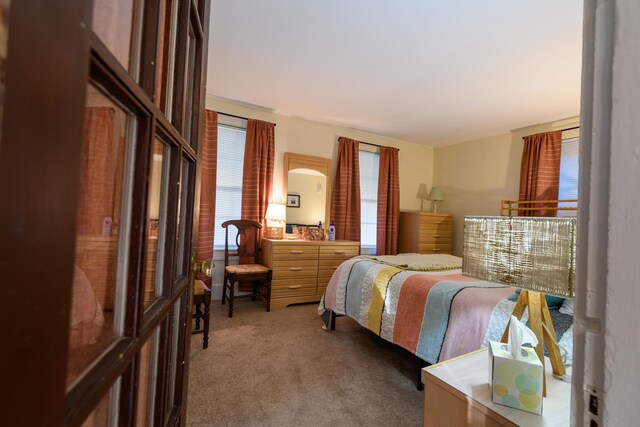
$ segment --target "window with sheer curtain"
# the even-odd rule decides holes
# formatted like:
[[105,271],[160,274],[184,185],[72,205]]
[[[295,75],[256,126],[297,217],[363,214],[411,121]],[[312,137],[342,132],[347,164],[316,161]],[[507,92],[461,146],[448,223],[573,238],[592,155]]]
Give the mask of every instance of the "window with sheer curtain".
[[[560,169],[559,196],[559,200],[573,200],[578,198],[578,179],[579,165],[578,161],[579,153],[579,138],[571,138],[563,140],[562,145]],[[575,211],[565,211],[559,210],[557,216],[575,216]],[[558,207],[572,207],[576,204],[566,203],[559,203]]]
[[361,202],[361,247],[363,253],[371,253],[375,254],[376,248],[377,220],[377,196],[378,188],[379,154],[374,152],[365,151],[359,150],[359,157],[360,182]]
[[[218,124],[218,131],[216,198],[215,221],[214,249],[223,250],[225,245],[225,230],[220,226],[224,221],[241,218],[242,184],[243,168],[246,134],[246,128],[222,124]],[[235,227],[229,228],[230,236],[230,241],[235,241]]]

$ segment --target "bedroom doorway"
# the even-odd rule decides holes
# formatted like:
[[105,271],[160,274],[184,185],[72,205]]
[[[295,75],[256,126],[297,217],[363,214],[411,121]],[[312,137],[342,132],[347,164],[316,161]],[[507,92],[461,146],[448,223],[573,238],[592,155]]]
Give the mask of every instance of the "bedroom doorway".
[[197,235],[198,185],[201,137],[209,0],[151,1],[70,0],[64,6],[47,0],[3,1],[1,34],[9,33],[6,53],[0,48],[4,113],[0,146],[0,242],[0,275],[5,292],[0,315],[8,330],[2,353],[2,401],[7,413],[3,424],[15,426],[30,425],[73,426],[184,425],[191,321],[190,310],[193,236]]

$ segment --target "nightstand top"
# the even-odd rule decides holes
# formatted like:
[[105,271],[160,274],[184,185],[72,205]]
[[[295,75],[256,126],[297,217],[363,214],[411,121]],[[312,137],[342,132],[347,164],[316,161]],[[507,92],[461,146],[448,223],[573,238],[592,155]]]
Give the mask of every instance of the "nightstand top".
[[[479,405],[518,425],[525,426],[570,426],[571,384],[554,378],[549,358],[545,357],[547,385],[547,397],[544,398],[542,415],[537,415],[498,404],[492,402],[491,389],[490,390],[489,355],[485,347],[484,349],[427,367],[422,369],[422,380],[426,385],[428,381],[433,381],[462,398],[469,397]],[[567,368],[567,374],[571,374],[571,368]],[[428,389],[428,384],[425,388],[425,394]]]

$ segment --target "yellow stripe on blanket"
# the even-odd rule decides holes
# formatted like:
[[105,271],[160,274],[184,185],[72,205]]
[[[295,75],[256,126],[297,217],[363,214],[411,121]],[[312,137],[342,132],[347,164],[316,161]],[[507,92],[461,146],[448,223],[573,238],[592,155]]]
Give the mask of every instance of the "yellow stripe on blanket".
[[371,301],[368,312],[368,329],[380,336],[380,334],[382,315],[387,289],[390,281],[393,276],[403,270],[393,267],[388,267],[379,271],[374,280],[372,291]]

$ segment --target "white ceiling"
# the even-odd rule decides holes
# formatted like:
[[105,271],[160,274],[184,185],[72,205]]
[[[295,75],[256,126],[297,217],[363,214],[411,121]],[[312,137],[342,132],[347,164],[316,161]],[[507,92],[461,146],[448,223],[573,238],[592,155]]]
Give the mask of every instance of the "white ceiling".
[[207,89],[207,94],[265,107],[277,113],[355,128],[386,136],[434,146],[440,146],[504,133],[517,128],[579,115],[582,15],[582,0],[356,0],[212,0]]

